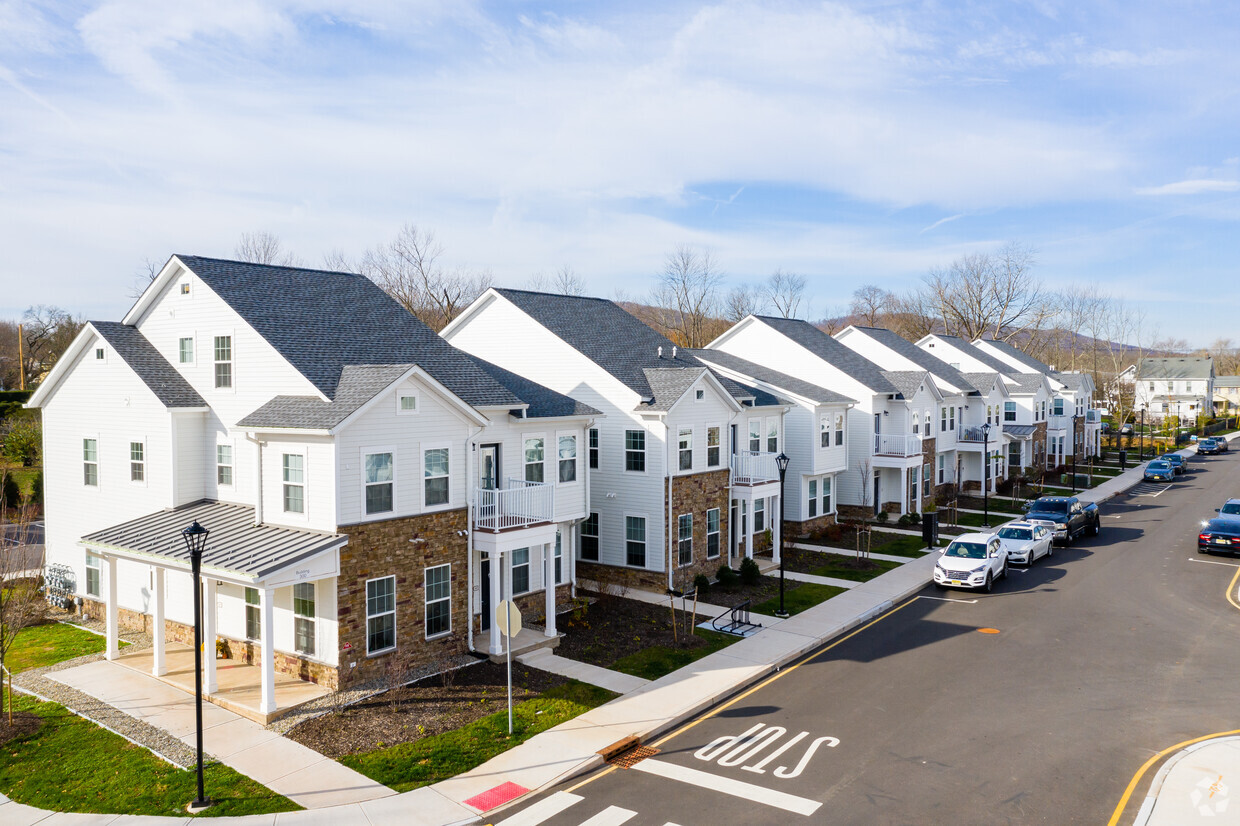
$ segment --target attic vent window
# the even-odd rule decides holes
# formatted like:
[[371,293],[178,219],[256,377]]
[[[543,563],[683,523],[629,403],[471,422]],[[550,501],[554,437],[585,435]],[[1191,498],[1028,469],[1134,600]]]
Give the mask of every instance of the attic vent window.
[[401,393],[398,398],[398,412],[404,414],[416,413],[418,409],[417,400],[417,396],[412,394],[407,394]]
[[180,295],[190,295],[190,286],[189,282],[182,282],[179,286],[179,291]]
[[105,356],[105,352],[103,348],[95,348],[95,358],[98,360],[104,360]]
[[702,401],[704,398],[704,389],[697,389],[695,393],[695,401]]

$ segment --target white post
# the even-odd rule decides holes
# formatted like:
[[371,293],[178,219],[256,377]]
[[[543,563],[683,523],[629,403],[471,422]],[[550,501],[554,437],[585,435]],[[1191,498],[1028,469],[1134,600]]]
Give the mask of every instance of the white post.
[[205,582],[205,591],[203,627],[203,661],[204,665],[203,690],[206,695],[215,694],[218,690],[216,654],[217,581],[209,577]]
[[909,469],[900,469],[900,490],[901,488],[900,499],[901,515],[908,512],[908,480]]
[[106,652],[105,656],[107,660],[116,660],[119,654],[118,605],[117,562],[115,557],[106,557],[107,565],[106,629]]
[[165,569],[159,566],[154,566],[154,597],[152,631],[153,647],[153,654],[152,675],[158,677],[166,674],[165,618]]
[[276,709],[276,701],[274,695],[274,653],[273,602],[274,590],[270,588],[259,588],[260,600],[261,626],[260,636],[261,640],[261,698],[259,711],[265,714],[273,713]]
[[746,515],[746,500],[742,500],[742,520],[745,524],[745,557],[749,558],[753,558],[753,540],[754,536],[753,532],[754,526],[753,499],[750,498],[748,506],[749,513]]
[[544,580],[546,605],[545,609],[546,613],[545,636],[553,638],[557,636],[556,623],[556,586],[554,572],[554,544],[544,544]]
[[779,564],[781,559],[783,520],[781,517],[783,511],[782,498],[782,494],[777,497],[771,497],[768,501],[768,505],[774,525],[772,533],[773,539],[773,563]]
[[490,626],[489,653],[495,655],[502,654],[504,650],[502,643],[500,630],[494,614],[502,600],[501,584],[504,573],[503,566],[503,554],[492,551],[488,552],[489,570],[490,611],[492,615],[488,619]]

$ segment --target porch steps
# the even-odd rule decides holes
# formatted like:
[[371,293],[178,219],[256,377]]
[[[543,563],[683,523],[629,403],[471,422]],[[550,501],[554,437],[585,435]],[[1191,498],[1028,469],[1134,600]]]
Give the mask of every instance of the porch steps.
[[[527,626],[522,628],[512,642],[512,657],[519,661],[522,656],[541,649],[553,649],[559,646],[563,634],[558,634],[553,637],[546,636],[543,628],[535,626]],[[504,652],[499,654],[488,654],[489,661],[500,664],[507,662],[507,652],[508,642],[504,640]]]

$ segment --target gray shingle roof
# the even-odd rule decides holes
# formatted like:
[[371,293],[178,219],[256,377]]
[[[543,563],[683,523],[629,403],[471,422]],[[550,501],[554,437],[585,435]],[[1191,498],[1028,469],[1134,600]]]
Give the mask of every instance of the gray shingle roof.
[[1213,359],[1206,357],[1170,357],[1168,358],[1144,358],[1137,365],[1137,380],[1160,379],[1207,379],[1213,371]]
[[526,418],[544,418],[574,416],[593,416],[602,415],[601,411],[575,399],[546,387],[492,363],[475,357],[475,362],[498,383],[510,390],[528,405],[524,414]]
[[918,347],[893,331],[881,328],[856,326],[856,329],[863,332],[884,346],[916,364],[936,377],[959,389],[966,394],[976,394],[976,389],[960,371],[936,356]]
[[1049,375],[1059,382],[1064,385],[1066,389],[1073,391],[1079,390],[1082,386],[1084,382],[1084,375],[1079,373],[1052,372]]
[[929,371],[920,370],[916,371],[882,371],[882,375],[895,387],[905,399],[912,399],[926,381]]
[[1009,374],[1015,372],[1012,366],[993,356],[984,352],[961,337],[943,334],[936,334],[938,338],[945,343],[949,343],[958,349],[985,364],[991,369],[998,373]]
[[90,323],[99,334],[138,376],[165,406],[171,408],[206,407],[206,402],[181,374],[169,363],[137,328],[117,322],[96,321]]
[[651,390],[653,401],[643,409],[662,411],[668,411],[707,370],[703,367],[683,367],[681,368],[647,368],[643,371],[648,385]]
[[800,320],[766,316],[755,316],[759,319],[827,362],[877,393],[896,393],[900,392],[884,375],[879,366],[850,349],[807,322]]
[[204,569],[213,568],[248,576],[265,577],[345,542],[348,537],[330,533],[254,524],[255,513],[253,507],[203,500],[195,503],[146,515],[84,536],[82,541],[99,547],[117,549],[159,557],[189,566],[190,558],[181,532],[195,521],[210,531],[202,562]]
[[989,339],[984,339],[987,343],[1023,364],[1027,369],[1021,372],[1031,372],[1048,373],[1053,372],[1051,367],[1005,341]]
[[330,403],[315,397],[277,396],[239,421],[238,427],[280,427],[314,429],[331,429],[337,425],[390,385],[414,365],[347,365],[343,367],[341,377],[336,388],[335,399]]
[[446,342],[363,275],[266,265],[180,255],[176,256],[328,398],[334,398],[344,365],[417,364],[464,401],[475,406],[520,406],[521,400],[479,367],[471,357]]
[[982,394],[989,394],[993,388],[995,382],[999,377],[999,373],[989,372],[971,372],[961,374],[976,391]]
[[750,380],[764,383],[789,393],[795,394],[817,404],[834,403],[856,403],[853,399],[786,374],[718,350],[695,350],[690,351],[703,361],[732,371],[746,377]]
[[1216,388],[1223,387],[1240,387],[1240,376],[1216,376],[1214,380],[1214,385]]
[[1010,372],[1005,374],[1007,378],[1011,379],[1015,384],[1008,387],[1008,392],[1012,394],[1021,395],[1026,395],[1035,394],[1038,388],[1044,385],[1044,375],[1039,373],[1016,373]]

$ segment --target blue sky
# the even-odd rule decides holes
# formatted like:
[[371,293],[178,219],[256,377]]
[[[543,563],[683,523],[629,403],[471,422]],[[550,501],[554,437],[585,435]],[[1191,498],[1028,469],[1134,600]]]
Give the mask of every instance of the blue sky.
[[1163,333],[1202,346],[1235,330],[1240,192],[1240,12],[1230,3],[1057,2],[623,3],[322,2],[318,0],[170,4],[162,0],[40,3],[0,0],[0,316],[15,317],[29,304],[55,303],[94,318],[120,318],[144,259],[163,261],[173,252],[229,256],[242,231],[272,231],[312,266],[333,248],[355,258],[411,221],[438,234],[449,266],[490,268],[497,283],[517,286],[567,265],[584,277],[591,294],[643,296],[669,251],[682,243],[709,249],[731,282],[754,282],[781,267],[810,277],[809,317],[838,312],[863,283],[900,291],[958,256],[1018,241],[1038,250],[1038,271],[1050,288],[1094,283],[1144,309]]

